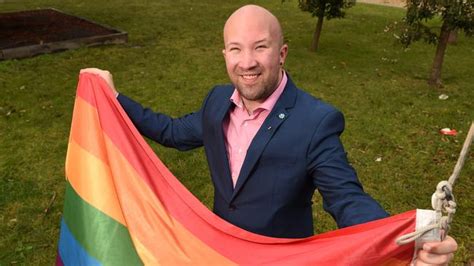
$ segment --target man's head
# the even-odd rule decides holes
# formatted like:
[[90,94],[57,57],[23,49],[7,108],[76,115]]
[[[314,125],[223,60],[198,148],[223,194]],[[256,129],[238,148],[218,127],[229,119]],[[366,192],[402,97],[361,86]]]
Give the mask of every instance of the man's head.
[[225,47],[223,51],[225,59],[227,71],[231,81],[237,89],[246,104],[250,102],[263,102],[276,88],[282,77],[282,68],[286,58],[288,51],[287,45],[283,43],[283,36],[281,27],[276,17],[267,10],[261,7],[254,5],[246,5],[235,11],[228,19],[224,27],[224,43]]

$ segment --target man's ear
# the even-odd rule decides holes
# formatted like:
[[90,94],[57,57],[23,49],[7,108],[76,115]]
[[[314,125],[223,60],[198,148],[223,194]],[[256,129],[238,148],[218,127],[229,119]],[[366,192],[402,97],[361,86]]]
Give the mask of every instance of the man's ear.
[[225,59],[226,52],[225,47],[222,51],[222,53]]
[[288,54],[288,46],[287,44],[283,44],[281,48],[280,49],[280,64],[283,65],[285,61]]

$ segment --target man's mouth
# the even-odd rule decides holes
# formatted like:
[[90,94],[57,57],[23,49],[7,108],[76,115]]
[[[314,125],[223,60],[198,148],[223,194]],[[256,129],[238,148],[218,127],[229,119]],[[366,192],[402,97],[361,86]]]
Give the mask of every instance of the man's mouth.
[[252,81],[258,78],[259,74],[241,74],[243,75],[239,75],[245,80],[248,81]]

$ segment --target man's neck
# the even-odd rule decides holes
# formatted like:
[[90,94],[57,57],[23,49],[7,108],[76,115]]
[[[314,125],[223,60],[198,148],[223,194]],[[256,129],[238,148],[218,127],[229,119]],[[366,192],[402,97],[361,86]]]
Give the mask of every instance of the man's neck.
[[247,100],[242,97],[242,102],[244,110],[245,109],[249,115],[252,115],[255,110],[264,102],[266,98],[262,100],[256,101],[251,101]]

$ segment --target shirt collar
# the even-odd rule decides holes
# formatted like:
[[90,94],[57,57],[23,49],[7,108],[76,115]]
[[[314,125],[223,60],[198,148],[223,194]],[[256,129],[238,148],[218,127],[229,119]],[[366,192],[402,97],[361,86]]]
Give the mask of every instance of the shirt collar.
[[[282,79],[279,84],[275,91],[263,102],[255,109],[264,109],[269,111],[273,110],[272,109],[283,92],[286,85],[288,79],[285,71],[283,71]],[[230,101],[234,103],[237,107],[242,108],[243,108],[242,100],[240,95],[237,89],[234,89],[234,91],[230,98]]]

